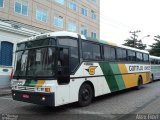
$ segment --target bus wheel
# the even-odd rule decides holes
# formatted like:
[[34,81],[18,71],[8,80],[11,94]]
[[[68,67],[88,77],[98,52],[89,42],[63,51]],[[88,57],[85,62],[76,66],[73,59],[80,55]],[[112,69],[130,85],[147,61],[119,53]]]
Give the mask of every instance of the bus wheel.
[[138,80],[137,90],[140,90],[141,89],[143,85],[143,81],[142,77],[139,77]]
[[153,73],[151,76],[151,80],[150,83],[152,83],[154,79]]
[[83,106],[81,107],[89,105],[91,103],[93,96],[93,92],[92,87],[88,84],[84,83],[80,88],[79,93],[79,98],[78,102],[79,106]]

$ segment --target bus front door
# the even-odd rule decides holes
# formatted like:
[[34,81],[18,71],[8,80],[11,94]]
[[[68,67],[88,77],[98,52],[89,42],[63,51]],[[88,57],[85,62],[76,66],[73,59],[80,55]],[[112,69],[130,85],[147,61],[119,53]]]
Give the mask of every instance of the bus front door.
[[57,66],[57,76],[59,87],[58,85],[56,92],[57,90],[55,97],[56,97],[55,102],[55,104],[56,106],[65,104],[69,103],[70,97],[70,90],[69,86],[70,78],[69,61],[69,49],[67,48],[59,48],[58,50],[57,61],[58,59],[57,63],[58,61]]
[[68,84],[70,81],[70,76],[69,61],[69,49],[67,48],[59,48],[58,51],[58,58],[57,69],[57,73],[58,83],[61,84]]

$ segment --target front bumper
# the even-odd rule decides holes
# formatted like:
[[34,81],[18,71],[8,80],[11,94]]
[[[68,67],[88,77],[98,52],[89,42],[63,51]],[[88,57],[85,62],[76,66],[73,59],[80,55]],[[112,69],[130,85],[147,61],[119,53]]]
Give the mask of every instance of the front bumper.
[[[55,94],[53,93],[44,93],[32,92],[24,91],[12,90],[12,94],[13,100],[21,101],[31,103],[42,105],[49,106],[55,106]],[[27,95],[28,97],[26,98],[22,96]],[[45,99],[45,100],[43,99],[44,97]]]

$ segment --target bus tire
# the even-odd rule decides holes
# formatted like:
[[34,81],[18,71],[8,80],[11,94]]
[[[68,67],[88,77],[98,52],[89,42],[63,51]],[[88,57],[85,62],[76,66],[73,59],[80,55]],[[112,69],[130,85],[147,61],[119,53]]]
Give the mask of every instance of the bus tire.
[[151,80],[150,83],[152,83],[154,79],[153,73],[151,76]]
[[93,90],[91,86],[92,85],[90,85],[86,83],[82,84],[82,86],[80,88],[79,92],[79,96],[78,105],[82,107],[89,105],[92,101],[93,97]]
[[143,80],[142,77],[139,77],[138,80],[137,90],[143,89],[142,88],[143,84]]

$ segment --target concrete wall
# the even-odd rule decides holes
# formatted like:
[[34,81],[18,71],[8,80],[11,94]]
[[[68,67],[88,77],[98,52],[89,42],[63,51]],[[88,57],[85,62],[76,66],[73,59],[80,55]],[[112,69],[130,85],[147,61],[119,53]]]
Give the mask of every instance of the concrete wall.
[[35,34],[39,34],[38,32],[23,28],[19,29],[14,29],[11,24],[6,23],[2,22],[0,22],[0,46],[1,48],[1,43],[2,41],[6,41],[12,43],[13,43],[13,57],[12,66],[1,66],[0,64],[0,88],[9,87],[10,85],[10,80],[9,80],[11,73],[12,69],[14,69],[15,60],[15,56],[16,46],[17,42],[19,42],[23,39],[33,35]]
[[3,41],[5,41],[13,43],[14,47],[13,45],[13,52],[14,50],[13,55],[13,59],[12,66],[0,66],[0,88],[9,87],[10,85],[10,80],[9,80],[12,69],[13,69],[15,56],[16,44],[17,42],[23,39],[29,37],[27,36],[21,35],[16,33],[8,32],[9,31],[0,30],[0,43]]

